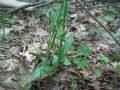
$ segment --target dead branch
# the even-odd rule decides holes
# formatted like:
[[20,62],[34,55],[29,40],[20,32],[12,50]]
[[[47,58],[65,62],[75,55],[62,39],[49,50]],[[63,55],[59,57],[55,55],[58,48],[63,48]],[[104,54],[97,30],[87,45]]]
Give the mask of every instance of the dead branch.
[[12,13],[16,12],[20,10],[22,10],[29,7],[33,7],[35,9],[41,7],[47,6],[55,3],[61,3],[63,1],[55,2],[51,1],[53,2],[46,3],[36,2],[38,3],[29,4],[16,8],[9,11],[6,13]]

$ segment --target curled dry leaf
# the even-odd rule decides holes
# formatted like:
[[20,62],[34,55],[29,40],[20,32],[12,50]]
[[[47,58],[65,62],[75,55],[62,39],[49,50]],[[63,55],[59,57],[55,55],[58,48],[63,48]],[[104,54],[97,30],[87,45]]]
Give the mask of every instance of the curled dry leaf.
[[76,27],[78,30],[78,32],[81,32],[86,30],[85,25],[81,24],[77,25]]
[[90,71],[90,69],[85,68],[79,71],[81,72],[79,73],[83,74],[84,78],[88,79],[89,77],[89,76],[93,75],[92,71]]
[[71,51],[67,51],[67,55],[70,56],[72,55],[72,52]]
[[25,60],[29,62],[31,62],[36,59],[36,56],[32,54],[31,54],[27,51],[23,53],[20,53],[20,55],[25,56]]

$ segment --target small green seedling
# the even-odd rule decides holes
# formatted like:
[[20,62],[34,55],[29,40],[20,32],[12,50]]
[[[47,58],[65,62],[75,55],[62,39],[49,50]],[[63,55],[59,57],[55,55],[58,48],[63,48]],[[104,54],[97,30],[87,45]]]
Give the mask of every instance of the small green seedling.
[[71,63],[69,59],[67,57],[64,61],[64,65],[69,66],[67,65],[71,65]]
[[104,15],[104,20],[107,22],[111,22],[115,19],[115,15],[106,15],[105,17]]
[[112,15],[106,15],[105,17],[104,15],[104,20],[107,22],[112,22],[113,21],[115,17]]
[[96,77],[99,78],[101,75],[102,77],[102,74],[100,70],[98,69],[96,69],[95,72]]
[[[48,51],[45,56],[45,60],[44,58],[42,66],[40,63],[37,67],[36,67],[31,76],[30,83],[34,80],[38,78],[42,79],[46,77],[47,75],[51,74],[56,71],[61,63],[61,61],[62,63],[64,59],[67,51],[71,48],[73,41],[74,43],[74,38],[71,36],[70,36],[66,38],[65,39],[66,27],[65,21],[67,14],[67,0],[63,0],[62,7],[61,5],[60,11],[58,10],[55,14],[54,16],[51,16],[53,14],[50,14],[50,24],[51,24],[50,37],[48,41],[48,48],[47,52]],[[52,55],[50,52],[52,50],[54,50],[56,41],[57,40],[61,43],[57,46],[59,47],[58,50],[58,54],[54,56],[53,57],[52,64],[54,64],[50,66],[50,63],[49,63],[51,59]],[[68,62],[64,63],[68,65],[69,64]],[[59,32],[61,33],[58,33]]]
[[105,55],[101,55],[97,58],[102,62],[106,62],[105,63],[109,62],[109,58]]
[[119,74],[120,74],[120,64],[117,64],[115,68],[115,72]]
[[77,69],[82,69],[88,66],[89,62],[86,60],[80,59],[82,58],[76,58],[74,61],[75,65],[76,63]]
[[117,12],[114,7],[110,6],[106,9],[107,14],[108,13],[109,14],[113,13],[117,13]]
[[86,56],[87,56],[91,55],[93,51],[92,47],[89,46],[91,45],[89,45],[85,43],[86,44],[82,44],[82,45],[78,47],[77,51],[79,52],[77,53],[81,53]]

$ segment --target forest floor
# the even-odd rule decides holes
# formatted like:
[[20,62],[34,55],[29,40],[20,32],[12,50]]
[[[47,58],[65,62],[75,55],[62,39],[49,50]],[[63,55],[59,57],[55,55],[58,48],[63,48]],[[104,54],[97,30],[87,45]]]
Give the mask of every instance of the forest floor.
[[[120,62],[119,64],[120,58],[120,47],[102,27],[93,19],[74,1],[69,1],[68,6],[69,8],[66,21],[67,28],[67,32],[66,36],[73,35],[74,37],[74,41],[71,50],[67,51],[66,55],[67,57],[61,65],[57,71],[41,80],[35,80],[32,84],[30,90],[120,90]],[[3,12],[0,17],[6,16],[1,20],[0,25],[0,90],[24,90],[21,89],[26,82],[26,79],[28,79],[35,68],[36,63],[41,62],[47,50],[48,46],[49,31],[50,27],[48,15],[49,9],[51,6],[46,7],[48,8],[42,8],[40,13],[37,17],[35,16],[36,12],[34,13],[19,12],[12,15],[7,15]],[[103,5],[101,2],[97,2],[93,5],[89,4],[88,8],[89,12],[93,15],[106,27],[110,30],[115,38],[120,41],[120,7],[105,6],[112,3],[107,2]],[[79,47],[82,48],[82,53],[76,53]],[[85,59],[85,62],[79,61],[78,58]],[[51,7],[58,8],[55,4]],[[57,52],[53,50],[54,54]],[[117,6],[116,3],[113,4]]]

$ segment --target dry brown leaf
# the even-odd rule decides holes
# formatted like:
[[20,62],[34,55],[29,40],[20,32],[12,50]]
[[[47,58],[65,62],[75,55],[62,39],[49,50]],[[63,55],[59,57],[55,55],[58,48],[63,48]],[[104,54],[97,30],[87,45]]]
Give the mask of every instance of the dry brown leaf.
[[36,59],[36,56],[32,54],[31,54],[27,51],[23,53],[20,53],[20,55],[25,56],[25,60],[29,62],[31,62]]
[[85,68],[79,71],[81,72],[79,73],[83,74],[84,78],[88,79],[90,75],[93,75],[92,71],[90,71],[90,69]]

